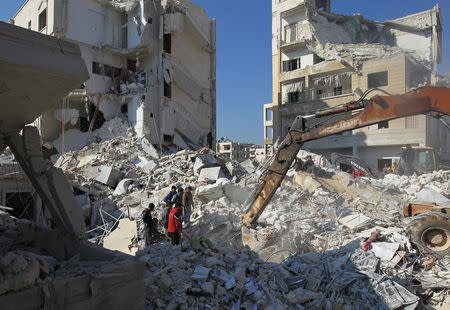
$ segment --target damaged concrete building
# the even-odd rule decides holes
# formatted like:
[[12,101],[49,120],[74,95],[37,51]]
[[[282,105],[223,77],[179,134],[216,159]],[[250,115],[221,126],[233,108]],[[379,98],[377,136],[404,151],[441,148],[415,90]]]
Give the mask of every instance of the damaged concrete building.
[[[442,29],[442,18],[440,9],[437,5],[430,10],[386,22],[377,22],[369,20],[360,15],[346,16],[331,13],[331,0],[272,0],[273,33],[272,44],[273,66],[273,103],[264,105],[264,133],[265,147],[267,154],[276,140],[286,136],[293,121],[296,116],[314,114],[317,110],[340,105],[359,99],[362,93],[368,89],[379,88],[391,94],[402,94],[419,86],[434,85],[437,79],[437,66],[441,61]],[[435,148],[441,158],[447,161],[450,157],[450,138],[447,131],[439,121],[426,116],[414,116],[386,122],[308,143],[304,146],[313,151],[329,157],[332,152],[358,156],[373,166],[380,168],[397,160],[401,145],[409,144],[415,146],[429,146]],[[382,93],[374,90],[368,97]]]
[[214,19],[210,19],[202,8],[188,0],[177,1],[169,0],[152,1],[148,0],[50,0],[46,1],[28,0],[9,22],[16,25],[73,42],[79,45],[91,79],[72,92],[59,104],[59,108],[47,112],[36,121],[44,141],[52,143],[60,153],[85,146],[87,140],[102,140],[116,135],[121,131],[126,131],[129,123],[139,137],[145,137],[153,144],[161,146],[176,146],[182,148],[192,148],[211,145],[216,135],[216,37],[216,24]]

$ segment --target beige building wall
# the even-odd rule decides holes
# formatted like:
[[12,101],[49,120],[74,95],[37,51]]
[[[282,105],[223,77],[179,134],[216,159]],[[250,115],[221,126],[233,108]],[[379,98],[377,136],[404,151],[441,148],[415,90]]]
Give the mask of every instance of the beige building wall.
[[[331,59],[324,60],[308,50],[306,32],[300,36],[299,32],[313,12],[316,1],[272,0],[272,60],[273,82],[273,105],[264,105],[264,143],[267,150],[279,138],[283,139],[287,134],[296,116],[313,114],[318,110],[344,104],[360,98],[357,93],[366,91],[369,87],[369,79],[374,73],[387,72],[387,85],[379,87],[392,94],[402,94],[421,85],[430,85],[432,78],[431,70],[404,53],[398,52],[376,59],[362,61],[359,66],[351,66],[353,59],[344,57],[339,61]],[[333,151],[357,156],[374,166],[378,166],[381,159],[398,158],[401,146],[408,144],[419,146],[433,146],[443,155],[449,157],[448,129],[429,117],[420,115],[399,119],[306,143],[304,147],[329,157]],[[418,54],[431,59],[435,53],[428,53],[423,46],[437,41],[423,38],[415,34],[406,33],[402,31],[393,31],[394,35],[399,36],[399,46],[407,46],[409,39],[417,43]],[[327,85],[323,81],[336,79],[339,76],[340,90]],[[290,102],[289,91],[298,90],[300,94],[297,102]],[[284,61],[299,59],[294,63],[295,69],[286,70]],[[269,108],[273,110],[273,120],[270,124],[266,120],[266,112]],[[266,133],[269,127],[273,127],[273,137],[268,137]],[[374,90],[368,97],[383,93]],[[329,1],[324,2],[329,13]],[[309,125],[314,125],[317,121],[309,121]],[[440,9],[434,7],[433,12]],[[423,16],[425,12],[417,15]]]

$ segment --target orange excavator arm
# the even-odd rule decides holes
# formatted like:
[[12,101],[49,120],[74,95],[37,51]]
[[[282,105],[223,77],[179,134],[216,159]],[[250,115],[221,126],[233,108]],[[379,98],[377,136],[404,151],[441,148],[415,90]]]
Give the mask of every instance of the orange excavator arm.
[[287,136],[275,153],[276,154],[259,187],[253,195],[251,204],[242,219],[242,224],[250,228],[254,225],[277,190],[295,159],[302,146],[305,142],[364,127],[385,121],[393,120],[399,118],[421,114],[427,114],[437,118],[446,115],[450,115],[450,88],[440,87],[424,87],[403,95],[393,96],[376,96],[366,100],[365,95],[357,101],[351,102],[345,105],[316,113],[315,118],[334,115],[354,111],[355,114],[341,120],[322,126],[310,129],[305,128],[305,119],[301,116],[297,116]]

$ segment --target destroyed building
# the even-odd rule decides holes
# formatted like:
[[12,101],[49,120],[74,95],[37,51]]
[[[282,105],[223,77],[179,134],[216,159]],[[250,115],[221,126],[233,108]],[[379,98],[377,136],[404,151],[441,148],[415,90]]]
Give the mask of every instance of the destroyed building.
[[241,162],[247,159],[255,159],[256,157],[257,146],[253,144],[247,143],[241,143],[232,141],[226,138],[223,138],[216,143],[216,152],[224,155],[233,160]]
[[[270,153],[270,149],[277,139],[286,136],[296,115],[308,115],[325,108],[338,106],[360,98],[364,91],[377,87],[391,94],[402,94],[419,86],[434,85],[437,79],[437,66],[441,61],[442,29],[442,18],[440,9],[437,5],[430,10],[389,21],[379,22],[369,20],[360,15],[347,16],[331,13],[331,0],[272,0],[272,11],[273,99],[273,103],[264,105],[264,137],[266,153]],[[436,120],[427,116],[412,116],[405,118],[381,123],[365,128],[307,143],[306,148],[329,157],[332,152],[358,156],[374,167],[383,168],[385,164],[390,164],[398,158],[401,146],[405,145],[433,147],[445,161],[450,158],[450,147],[448,131]],[[382,93],[374,91],[368,97]]]
[[188,148],[205,146],[215,141],[216,129],[216,55],[215,20],[209,18],[202,8],[188,0],[177,1],[169,0],[156,1],[120,0],[81,0],[77,1],[57,0],[42,1],[28,0],[10,21],[15,25],[74,42],[79,45],[90,76],[89,80],[78,88],[73,90],[58,104],[58,108],[46,112],[35,123],[39,128],[44,141],[51,142],[60,153],[82,147],[88,139],[100,140],[114,136],[128,127],[125,123],[131,124],[137,135],[146,138],[153,144],[161,146],[175,145],[180,148]]

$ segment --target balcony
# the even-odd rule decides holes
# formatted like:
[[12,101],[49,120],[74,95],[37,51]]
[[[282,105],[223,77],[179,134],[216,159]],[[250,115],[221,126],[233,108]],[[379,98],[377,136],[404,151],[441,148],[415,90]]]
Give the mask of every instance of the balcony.
[[286,52],[300,48],[306,48],[305,42],[305,38],[301,31],[303,24],[299,22],[299,23],[292,24],[285,27],[284,30],[283,38],[281,44],[281,48]]

